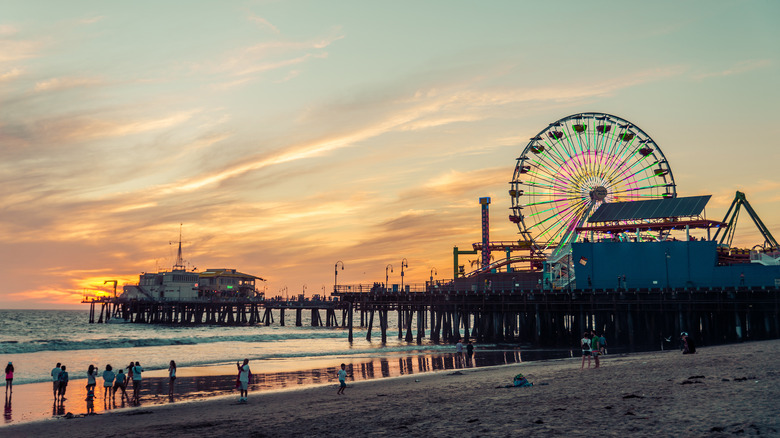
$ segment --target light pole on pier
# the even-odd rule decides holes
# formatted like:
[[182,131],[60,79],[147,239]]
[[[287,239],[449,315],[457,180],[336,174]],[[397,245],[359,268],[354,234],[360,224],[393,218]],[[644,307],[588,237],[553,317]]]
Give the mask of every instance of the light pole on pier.
[[388,264],[386,267],[386,273],[385,292],[387,293],[389,277],[388,276],[388,270],[389,268],[389,272],[393,272],[393,268],[392,264]]
[[334,292],[337,292],[337,282],[338,270],[339,262],[341,265],[341,269],[344,270],[344,265],[343,261],[340,260],[335,263],[334,272]]
[[408,262],[406,258],[403,258],[401,264],[401,290],[403,293],[404,289],[404,269],[405,267],[408,268]]
[[431,271],[430,276],[430,280],[431,286],[433,283],[433,277],[434,275],[438,275],[438,273],[435,267],[433,267],[429,270]]

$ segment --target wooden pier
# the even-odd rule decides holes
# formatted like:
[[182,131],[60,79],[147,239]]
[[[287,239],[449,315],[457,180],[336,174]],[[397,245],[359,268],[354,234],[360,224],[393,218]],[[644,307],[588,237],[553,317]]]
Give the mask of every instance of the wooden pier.
[[[577,344],[584,331],[593,329],[605,335],[610,345],[634,346],[663,344],[663,339],[671,337],[674,347],[681,331],[687,332],[704,345],[749,340],[780,338],[780,289],[739,287],[728,288],[561,290],[518,289],[506,284],[491,284],[489,288],[461,287],[452,284],[420,291],[393,291],[370,286],[341,286],[333,295],[338,300],[318,302],[255,301],[233,302],[167,302],[104,300],[90,302],[90,322],[106,322],[116,318],[135,323],[182,325],[214,324],[219,325],[269,325],[275,323],[284,326],[286,313],[295,312],[295,326],[302,326],[304,312],[310,312],[311,326],[340,327],[349,330],[349,341],[353,340],[355,326],[363,328],[370,342],[376,334],[384,344],[391,333],[408,342],[422,343],[424,338],[436,343],[453,343],[460,339],[487,342],[521,343],[542,346],[569,346]],[[278,312],[279,320],[275,321],[272,311]],[[393,318],[396,326],[390,327]]]
[[[310,312],[311,327],[321,326],[332,327],[338,326],[336,319],[336,309],[340,303],[329,301],[280,301],[266,300],[262,301],[242,300],[220,301],[157,301],[125,300],[113,298],[87,301],[90,305],[89,323],[108,323],[111,319],[134,323],[141,323],[175,325],[200,325],[204,324],[221,325],[263,325],[268,326],[274,323],[273,310],[277,310],[279,314],[279,325],[286,326],[285,311],[295,312],[295,326],[302,326],[303,312]],[[320,311],[325,311],[325,320],[323,321]]]
[[375,317],[381,338],[385,343],[388,332],[388,312],[397,312],[398,337],[419,344],[425,337],[434,342],[454,343],[459,339],[487,342],[525,343],[540,346],[565,346],[578,345],[583,332],[593,330],[604,333],[610,344],[627,346],[660,345],[669,337],[673,341],[668,347],[676,346],[681,332],[687,332],[701,343],[710,344],[748,340],[780,338],[780,290],[776,288],[711,288],[670,290],[652,289],[575,290],[565,291],[516,290],[511,287],[478,291],[446,287],[425,293],[345,292],[334,294],[360,314],[361,326],[366,327],[366,339],[371,340]]

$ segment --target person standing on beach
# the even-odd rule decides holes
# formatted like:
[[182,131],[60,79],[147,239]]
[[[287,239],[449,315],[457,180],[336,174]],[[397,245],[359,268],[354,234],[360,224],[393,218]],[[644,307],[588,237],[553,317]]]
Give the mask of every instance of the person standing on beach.
[[104,401],[108,401],[111,394],[111,389],[114,383],[116,375],[112,370],[112,366],[108,363],[105,370],[102,375],[104,382]]
[[95,399],[94,386],[93,387],[87,386],[87,395],[85,401],[86,399],[87,414],[94,414],[94,397]]
[[470,364],[472,360],[474,352],[474,346],[471,341],[469,341],[466,346],[467,352],[467,363]]
[[131,361],[126,369],[128,370],[127,373],[127,380],[125,385],[125,389],[133,380],[133,368],[135,365],[133,361]]
[[341,367],[341,368],[338,372],[339,386],[340,384],[339,389],[337,393],[337,395],[343,395],[346,387],[346,380],[347,374],[345,369],[346,365],[342,362]]
[[59,390],[59,376],[62,371],[61,367],[61,363],[57,363],[55,367],[52,369],[51,373],[53,385],[53,394],[56,401]]
[[587,357],[588,367],[590,369],[591,355],[591,341],[589,337],[589,333],[584,331],[583,336],[580,342],[581,342],[582,358],[582,362],[581,369],[585,369],[584,368],[585,361]]
[[237,362],[237,366],[239,373],[239,382],[241,394],[240,397],[239,402],[247,402],[248,396],[248,389],[250,370],[249,364],[249,359],[245,358],[242,365]]
[[595,362],[595,367],[593,368],[597,368],[601,365],[599,363],[600,345],[600,338],[596,334],[595,330],[591,332],[591,349],[593,358]]
[[14,368],[13,364],[9,361],[5,369],[6,379],[6,395],[7,397],[10,389],[11,394],[12,392]]
[[69,376],[65,365],[62,365],[61,370],[58,377],[59,381],[59,391],[60,403],[67,399],[65,397],[67,387],[69,380]]
[[140,403],[140,391],[142,379],[142,373],[143,369],[138,361],[136,361],[134,366],[132,367],[133,393],[134,402],[136,405]]
[[121,401],[124,403],[125,398],[127,398],[129,403],[129,397],[127,396],[126,389],[127,380],[122,368],[121,367],[116,375],[116,380],[113,387],[113,399],[115,403],[115,394],[120,388],[122,393],[121,397]]
[[458,341],[456,344],[456,361],[457,363],[461,363],[463,359],[463,344],[461,339],[458,339]]
[[168,373],[169,371],[169,397],[173,397],[174,384],[176,377],[176,364],[174,360],[171,360],[169,366]]
[[599,338],[600,349],[600,353],[603,355],[607,355],[607,349],[606,351],[607,342],[603,332]]
[[88,381],[86,387],[88,391],[91,387],[94,391],[96,384],[97,369],[94,365],[90,364],[88,368],[88,372],[87,373],[88,377]]

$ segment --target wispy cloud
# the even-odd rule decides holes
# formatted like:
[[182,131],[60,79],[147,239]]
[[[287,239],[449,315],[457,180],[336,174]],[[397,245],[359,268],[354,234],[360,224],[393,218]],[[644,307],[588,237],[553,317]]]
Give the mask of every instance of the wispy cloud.
[[0,73],[0,82],[13,79],[22,75],[22,70],[18,68],[14,68],[4,73]]
[[736,75],[745,73],[767,67],[771,65],[772,61],[768,59],[761,59],[759,60],[752,60],[742,61],[724,70],[713,72],[698,74],[693,76],[694,79],[702,79],[714,77],[723,77]]
[[92,78],[62,77],[64,78],[52,78],[47,80],[36,82],[34,89],[36,92],[51,91],[57,91],[76,88],[99,85],[102,81]]
[[273,33],[278,34],[280,33],[279,29],[264,18],[251,13],[248,18],[251,21],[257,23],[273,32]]
[[98,22],[101,21],[107,17],[103,16],[94,16],[92,17],[85,18],[81,20],[80,19],[80,23],[85,24],[93,24]]

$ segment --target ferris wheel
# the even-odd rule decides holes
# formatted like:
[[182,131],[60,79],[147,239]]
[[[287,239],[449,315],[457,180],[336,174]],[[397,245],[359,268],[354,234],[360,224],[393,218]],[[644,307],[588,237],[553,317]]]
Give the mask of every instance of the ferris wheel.
[[676,187],[671,169],[661,149],[647,134],[632,123],[612,115],[601,113],[580,113],[563,118],[551,124],[532,138],[518,158],[509,190],[512,204],[510,220],[518,225],[521,234],[540,251],[561,247],[575,240],[577,236],[575,231],[603,203],[643,200],[676,197]]

